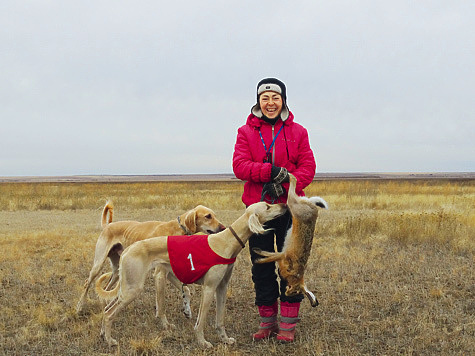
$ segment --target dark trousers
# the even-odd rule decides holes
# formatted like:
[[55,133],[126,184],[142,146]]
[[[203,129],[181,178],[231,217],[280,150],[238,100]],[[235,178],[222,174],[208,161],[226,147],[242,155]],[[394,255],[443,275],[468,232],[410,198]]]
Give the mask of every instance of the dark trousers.
[[249,246],[252,265],[251,271],[256,295],[255,303],[257,306],[266,305],[273,305],[280,295],[281,302],[287,302],[294,303],[303,301],[303,295],[301,294],[289,297],[285,295],[287,283],[279,274],[280,286],[277,278],[275,262],[265,263],[261,264],[255,263],[255,260],[263,257],[253,252],[253,248],[258,248],[264,251],[275,252],[274,243],[278,252],[282,251],[287,231],[291,226],[292,222],[290,212],[286,212],[285,214],[275,219],[270,221],[265,224],[265,229],[274,228],[263,235],[253,234],[249,240]]

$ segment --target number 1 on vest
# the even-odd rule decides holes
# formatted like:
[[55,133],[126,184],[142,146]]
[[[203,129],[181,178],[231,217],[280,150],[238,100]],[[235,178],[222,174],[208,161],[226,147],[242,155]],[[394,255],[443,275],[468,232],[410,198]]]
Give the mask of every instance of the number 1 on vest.
[[196,270],[195,269],[193,264],[192,257],[191,253],[190,253],[187,258],[190,260],[191,268],[192,271]]

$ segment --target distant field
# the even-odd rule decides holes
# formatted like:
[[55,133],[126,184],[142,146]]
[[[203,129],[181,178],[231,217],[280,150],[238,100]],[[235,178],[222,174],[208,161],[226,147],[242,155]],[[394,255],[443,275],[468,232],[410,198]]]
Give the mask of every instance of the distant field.
[[461,177],[416,177],[389,179],[366,177],[316,179],[306,190],[307,196],[320,195],[330,204],[330,210],[321,212],[317,224],[314,243],[306,274],[307,283],[321,302],[317,308],[311,308],[306,299],[302,305],[296,344],[283,346],[273,341],[252,343],[250,336],[258,324],[247,248],[238,257],[228,292],[226,323],[228,334],[237,339],[237,345],[222,346],[213,330],[214,304],[211,310],[206,336],[216,346],[210,351],[200,351],[192,333],[200,298],[200,288],[196,286],[192,304],[194,316],[192,321],[184,319],[180,312],[181,297],[175,290],[167,289],[168,319],[177,326],[174,332],[163,332],[154,316],[154,287],[151,278],[144,293],[117,318],[113,332],[120,345],[119,350],[109,349],[100,337],[101,305],[92,291],[84,316],[75,315],[75,306],[92,263],[95,243],[100,230],[100,214],[106,199],[112,199],[115,205],[114,220],[169,220],[198,204],[209,206],[227,226],[245,210],[240,198],[243,184],[226,176],[218,179],[129,180],[58,180],[0,181],[0,192],[0,354],[9,355],[210,355],[473,355],[475,340],[475,258],[475,180],[465,174]]
[[[237,181],[236,177],[232,174],[175,174],[171,175],[85,175],[63,176],[24,176],[0,177],[0,183],[9,183],[13,182],[30,183],[37,182],[41,183],[50,182],[58,182],[91,183],[95,182],[102,183],[121,183],[144,182],[177,181]],[[460,180],[468,180],[475,179],[475,172],[442,172],[438,173],[317,173],[315,177],[315,181],[328,180],[349,180],[358,179],[369,180],[367,179],[385,180],[404,179],[402,180],[417,179],[437,179]]]

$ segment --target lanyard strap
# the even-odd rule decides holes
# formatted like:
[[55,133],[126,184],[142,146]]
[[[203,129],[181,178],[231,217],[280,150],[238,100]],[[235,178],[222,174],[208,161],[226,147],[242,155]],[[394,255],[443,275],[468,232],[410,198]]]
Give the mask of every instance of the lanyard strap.
[[280,129],[279,129],[270,146],[268,150],[267,148],[260,129],[259,127],[259,132],[261,140],[263,144],[266,154],[266,156],[269,156],[270,153],[277,137],[280,133],[284,126],[284,124],[283,123]]

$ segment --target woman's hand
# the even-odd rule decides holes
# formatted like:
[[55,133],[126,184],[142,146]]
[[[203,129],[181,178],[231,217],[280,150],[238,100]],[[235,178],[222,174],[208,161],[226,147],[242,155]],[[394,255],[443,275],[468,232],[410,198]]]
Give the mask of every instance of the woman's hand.
[[269,182],[263,185],[263,188],[261,197],[261,201],[265,201],[264,200],[266,194],[270,196],[271,198],[275,200],[276,199],[285,193],[285,189],[281,184]]
[[289,182],[289,176],[288,171],[287,169],[282,167],[272,166],[271,171],[271,178],[272,182],[280,185],[281,183],[285,182]]

